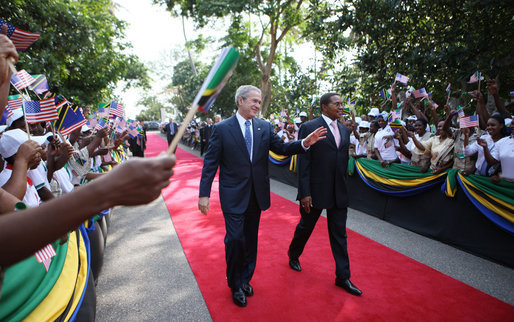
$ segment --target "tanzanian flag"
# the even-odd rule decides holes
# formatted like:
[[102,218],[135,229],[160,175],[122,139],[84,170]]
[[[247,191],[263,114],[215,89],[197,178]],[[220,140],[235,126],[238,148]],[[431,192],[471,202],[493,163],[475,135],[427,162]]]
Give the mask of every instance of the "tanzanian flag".
[[239,53],[232,47],[225,47],[210,71],[195,99],[192,106],[198,106],[199,109],[205,113],[208,111],[214,102],[231,75],[239,59]]
[[61,132],[61,134],[66,135],[70,134],[75,130],[81,127],[87,123],[87,121],[82,114],[79,107],[76,105],[71,106],[70,104],[65,104],[59,108],[58,112],[59,116],[59,120],[56,121],[54,125],[56,130]]

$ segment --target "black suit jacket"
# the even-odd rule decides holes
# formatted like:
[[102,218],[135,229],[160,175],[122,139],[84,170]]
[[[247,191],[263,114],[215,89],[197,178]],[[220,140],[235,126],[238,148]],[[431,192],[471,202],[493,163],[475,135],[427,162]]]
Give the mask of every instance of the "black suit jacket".
[[221,207],[224,213],[243,214],[248,207],[251,195],[252,185],[253,185],[260,210],[267,210],[270,206],[270,184],[268,172],[268,164],[269,150],[282,155],[298,154],[304,151],[300,141],[285,143],[275,134],[270,123],[255,117],[252,122],[253,132],[253,152],[252,161],[250,160],[242,132],[235,115],[228,119],[214,125],[208,148],[205,154],[199,193],[199,197],[210,197],[211,184],[219,166],[220,171],[219,178],[219,190]]
[[313,207],[320,209],[330,209],[334,207],[343,208],[348,206],[348,202],[346,181],[347,177],[349,138],[349,132],[347,128],[338,122],[338,126],[341,138],[339,149],[337,148],[334,137],[323,117],[319,117],[302,125],[299,130],[299,139],[303,139],[314,130],[321,126],[327,128],[327,138],[318,142],[303,154],[298,156],[298,200],[311,195]]
[[204,140],[208,141],[211,135],[212,131],[212,125],[207,125],[200,129],[200,136],[202,141]]

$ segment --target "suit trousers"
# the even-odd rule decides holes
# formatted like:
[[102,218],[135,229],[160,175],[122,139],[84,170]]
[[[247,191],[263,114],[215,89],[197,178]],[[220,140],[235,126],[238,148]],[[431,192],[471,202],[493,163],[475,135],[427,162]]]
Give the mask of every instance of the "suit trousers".
[[[343,279],[350,279],[350,274],[349,259],[347,249],[347,236],[346,231],[347,207],[343,208],[337,208],[327,209],[327,217],[329,237],[332,253],[336,263],[336,277]],[[323,209],[311,208],[310,213],[306,213],[300,204],[300,210],[301,218],[297,226],[289,248],[289,257],[293,259],[298,259],[301,255]]]
[[224,213],[226,231],[225,240],[224,238],[227,269],[226,273],[227,277],[228,285],[231,289],[238,289],[244,284],[249,283],[253,275],[256,265],[257,253],[258,233],[261,210],[258,205],[253,187],[252,189],[250,201],[246,212],[242,214],[236,214]]

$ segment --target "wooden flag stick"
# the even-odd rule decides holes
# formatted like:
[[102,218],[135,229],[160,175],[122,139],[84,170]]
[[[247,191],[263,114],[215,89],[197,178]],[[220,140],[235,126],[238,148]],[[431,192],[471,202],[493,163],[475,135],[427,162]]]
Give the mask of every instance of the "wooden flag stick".
[[170,155],[174,154],[179,142],[184,134],[186,129],[188,125],[192,120],[194,116],[198,109],[198,104],[194,104],[190,109],[186,115],[184,119],[182,124],[175,135],[173,140],[170,145],[168,149],[167,154]]

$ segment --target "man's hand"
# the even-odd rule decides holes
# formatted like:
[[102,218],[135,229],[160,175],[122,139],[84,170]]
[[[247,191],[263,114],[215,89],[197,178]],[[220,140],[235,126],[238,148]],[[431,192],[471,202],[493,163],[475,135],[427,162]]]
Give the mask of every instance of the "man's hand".
[[205,215],[207,215],[207,211],[209,210],[209,197],[199,197],[198,204],[198,209]]
[[307,147],[312,145],[321,140],[326,138],[326,136],[323,136],[327,133],[327,129],[324,127],[320,127],[318,128],[307,136],[304,140],[303,144]]
[[20,162],[24,162],[27,164],[27,168],[30,169],[34,168],[38,166],[41,160],[40,152],[42,151],[41,146],[36,142],[32,140],[29,140],[21,144],[16,154],[15,160]]
[[308,215],[312,206],[312,197],[310,196],[306,196],[300,200],[301,206]]

